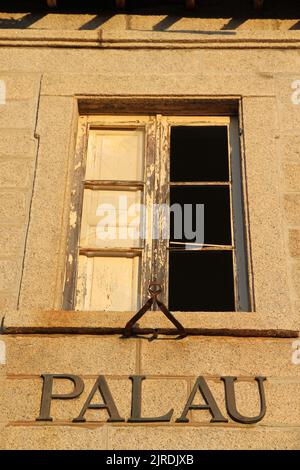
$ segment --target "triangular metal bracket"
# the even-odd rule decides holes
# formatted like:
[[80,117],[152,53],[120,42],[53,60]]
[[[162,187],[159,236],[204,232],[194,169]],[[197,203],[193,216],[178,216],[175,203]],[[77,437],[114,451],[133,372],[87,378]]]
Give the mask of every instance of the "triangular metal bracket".
[[[156,304],[159,308],[170,321],[174,325],[178,331],[180,339],[186,337],[187,335],[186,331],[182,324],[178,321],[168,309],[163,302],[159,301],[157,297],[162,291],[161,284],[157,282],[153,282],[149,285],[148,292],[150,297],[144,305],[126,324],[124,329],[123,338],[128,338],[133,335],[133,328],[137,321],[149,310],[150,310],[151,306]],[[157,329],[153,329],[154,335],[157,338]]]

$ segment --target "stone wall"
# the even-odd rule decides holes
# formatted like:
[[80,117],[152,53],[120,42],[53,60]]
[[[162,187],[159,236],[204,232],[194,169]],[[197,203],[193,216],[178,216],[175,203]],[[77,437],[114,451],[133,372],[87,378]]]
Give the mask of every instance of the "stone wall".
[[[229,34],[204,33],[198,19],[179,19],[177,32],[148,31],[151,18],[132,18],[130,31],[125,14],[111,20],[125,23],[117,29],[107,27],[93,31],[78,31],[74,23],[65,31],[54,14],[53,21],[42,31],[42,22],[28,30],[0,29],[0,79],[6,82],[6,105],[0,105],[0,309],[4,322],[6,353],[0,362],[0,447],[10,449],[49,448],[180,449],[245,448],[300,449],[300,366],[292,363],[292,344],[300,327],[300,132],[300,107],[296,81],[300,79],[299,34],[287,23],[271,28],[263,26],[237,30]],[[239,100],[245,150],[248,211],[256,308],[250,314],[203,314],[184,319],[195,326],[227,329],[224,335],[190,337],[180,341],[170,340],[148,342],[142,339],[121,340],[117,335],[82,335],[83,326],[100,327],[102,316],[88,312],[84,317],[60,313],[63,283],[74,152],[79,112],[78,104],[82,98],[92,100],[117,96],[137,96],[234,99]],[[127,418],[130,412],[130,374],[145,374],[143,415],[160,415],[175,407],[174,418],[180,413],[197,376],[205,377],[224,413],[224,395],[219,376],[238,375],[237,398],[241,413],[257,415],[258,397],[254,376],[266,376],[267,415],[257,425],[241,425],[230,420],[228,424],[209,424],[210,417],[207,411],[192,411],[189,424],[168,423],[152,424],[107,423],[106,413],[90,412],[90,421],[82,424],[72,423],[98,374],[105,375],[122,414]],[[81,398],[63,402],[59,400],[52,405],[54,422],[37,424],[41,394],[43,373],[73,373],[84,377],[86,389]],[[121,316],[105,316],[105,326],[123,325]],[[242,337],[242,328],[248,328],[250,337]],[[67,332],[71,322],[78,334]],[[45,330],[39,334],[32,327],[41,327]]]
[[[78,335],[37,337],[20,335],[5,337],[7,345],[6,393],[0,408],[8,423],[5,432],[6,447],[10,449],[44,448],[133,449],[211,449],[215,448],[248,449],[300,449],[300,393],[300,367],[291,363],[292,339],[210,338],[198,337],[181,340],[152,341],[131,339],[127,340],[109,336],[95,337]],[[239,379],[236,389],[238,410],[246,416],[256,416],[259,412],[258,388],[252,377],[259,375],[268,377],[265,386],[267,409],[266,417],[256,425],[244,425],[233,422],[230,418],[228,423],[210,423],[211,415],[205,410],[189,412],[189,424],[174,423],[180,415],[198,375],[204,376],[222,412],[226,416],[223,386],[219,376],[236,375]],[[162,416],[174,407],[174,414],[170,423],[135,424],[123,423],[107,423],[108,415],[105,411],[91,410],[86,413],[87,423],[72,423],[72,419],[77,417],[99,373],[104,374],[121,416],[128,420],[130,415],[131,401],[131,386],[130,375],[144,375],[142,409],[144,417]],[[41,373],[71,373],[82,376],[85,383],[85,391],[80,398],[69,400],[53,400],[51,408],[52,423],[34,422],[39,415],[42,387]],[[69,393],[72,388],[70,381],[61,381],[54,389],[54,393]],[[195,400],[195,404],[203,403],[199,393]]]

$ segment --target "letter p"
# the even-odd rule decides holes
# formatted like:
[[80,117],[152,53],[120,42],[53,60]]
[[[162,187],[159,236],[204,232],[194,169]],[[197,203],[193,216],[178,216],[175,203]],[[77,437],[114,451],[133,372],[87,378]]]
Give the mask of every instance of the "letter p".
[[[40,410],[40,414],[36,421],[53,421],[53,419],[50,415],[51,399],[72,399],[80,396],[84,389],[84,385],[83,380],[79,377],[75,375],[65,374],[44,374],[41,376],[43,379],[43,386],[41,404]],[[69,380],[74,383],[74,388],[72,392],[68,394],[52,394],[53,387],[53,383],[54,379],[64,379]]]

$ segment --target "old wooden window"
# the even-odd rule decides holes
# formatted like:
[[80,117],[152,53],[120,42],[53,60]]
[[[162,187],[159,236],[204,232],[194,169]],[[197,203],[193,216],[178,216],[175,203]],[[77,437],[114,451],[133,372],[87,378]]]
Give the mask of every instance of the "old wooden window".
[[[147,298],[147,288],[151,280],[158,280],[164,287],[163,299],[172,311],[248,311],[250,307],[246,242],[242,190],[242,174],[237,119],[230,117],[153,116],[116,117],[108,116],[82,118],[77,149],[77,173],[73,187],[75,218],[71,232],[65,291],[65,307],[80,310],[123,311],[136,311]],[[187,235],[184,225],[187,211],[191,222],[188,234],[194,235],[199,228],[196,223],[198,214],[203,230],[201,239]],[[168,206],[177,209],[168,213]]]

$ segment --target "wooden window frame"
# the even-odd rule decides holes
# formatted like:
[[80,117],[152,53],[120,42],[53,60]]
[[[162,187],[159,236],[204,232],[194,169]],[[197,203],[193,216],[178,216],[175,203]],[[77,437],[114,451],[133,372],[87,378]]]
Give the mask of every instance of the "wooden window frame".
[[[236,117],[228,116],[177,115],[147,114],[135,116],[119,115],[116,110],[116,115],[80,116],[75,158],[75,168],[72,189],[70,227],[63,299],[63,310],[74,310],[77,269],[78,243],[81,225],[84,188],[93,187],[94,181],[84,181],[86,166],[87,147],[90,130],[110,128],[108,129],[145,128],[145,164],[144,181],[151,184],[144,184],[144,202],[147,208],[156,203],[168,203],[169,199],[170,125],[224,125],[227,119],[230,135],[230,141],[235,145],[234,158],[231,162],[231,151],[228,152],[229,159],[230,177],[229,185],[230,189],[231,229],[234,245],[223,249],[231,249],[233,253],[233,261],[235,300],[235,311],[252,311],[253,303],[253,296],[250,287],[249,252],[249,246],[247,242],[245,199],[243,188],[243,154],[240,147],[238,122]],[[148,233],[144,246],[144,250],[133,248],[124,250],[122,254],[128,256],[142,256],[141,269],[140,304],[144,303],[147,298],[147,291],[149,283],[155,272],[155,278],[163,282],[163,301],[168,303],[168,277],[167,272],[169,247],[168,242],[161,237],[154,241]],[[243,301],[239,303],[237,284],[242,277]],[[106,185],[116,187],[120,182],[106,181]],[[122,182],[124,187],[136,182]],[[89,252],[87,256],[93,256],[97,253]],[[231,185],[234,177],[237,184]],[[204,247],[204,249],[216,249],[213,247]],[[202,186],[206,183],[196,183]]]

